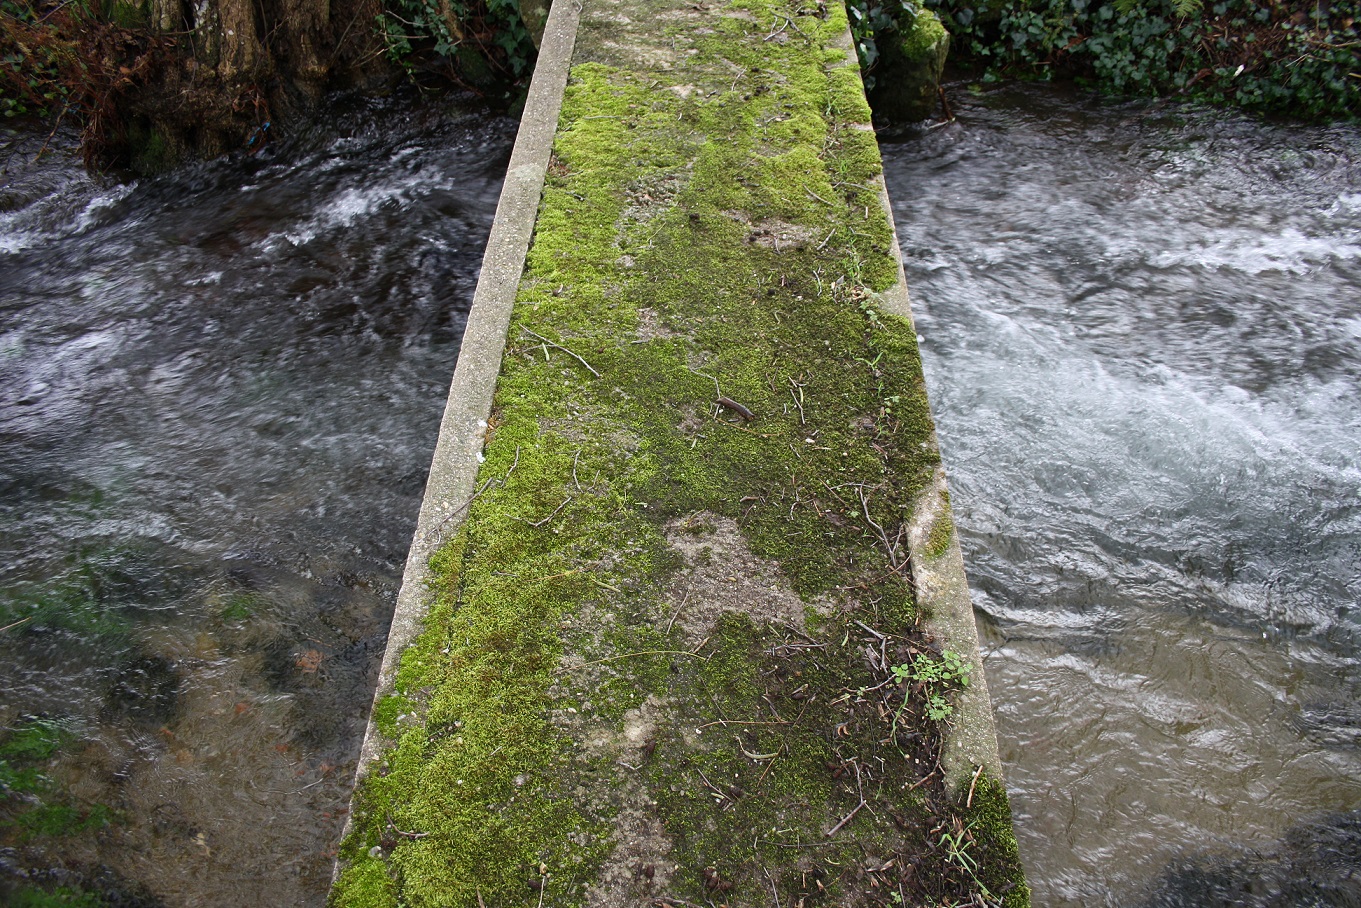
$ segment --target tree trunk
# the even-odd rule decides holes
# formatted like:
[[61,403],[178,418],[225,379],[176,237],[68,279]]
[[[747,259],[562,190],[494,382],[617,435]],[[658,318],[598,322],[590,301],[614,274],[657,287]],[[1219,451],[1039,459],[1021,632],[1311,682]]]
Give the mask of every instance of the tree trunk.
[[279,129],[309,113],[327,88],[374,82],[392,75],[381,40],[371,25],[382,8],[380,0],[151,0],[148,9],[151,28],[174,39],[175,51],[148,83],[126,93],[120,106],[126,135],[112,147],[123,162],[142,172],[158,171],[190,157],[259,149]]

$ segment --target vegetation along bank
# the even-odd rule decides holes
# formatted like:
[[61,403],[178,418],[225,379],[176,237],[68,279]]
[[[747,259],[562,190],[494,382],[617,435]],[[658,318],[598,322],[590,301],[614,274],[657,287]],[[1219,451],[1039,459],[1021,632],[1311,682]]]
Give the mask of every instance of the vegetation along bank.
[[[1352,0],[926,0],[953,36],[952,59],[980,69],[985,80],[1071,78],[1112,93],[1126,96],[1190,98],[1300,119],[1353,118],[1361,113],[1361,38],[1358,34],[1358,4]],[[915,0],[892,0],[902,6],[900,15],[915,13]]]
[[[524,21],[541,26],[544,3],[523,9],[519,0],[51,0],[0,0],[0,114],[79,127],[88,164],[152,173],[188,158],[256,150],[310,114],[329,90],[385,92],[404,79],[427,87],[460,88],[492,103],[515,105],[533,67],[536,52]],[[867,85],[877,114],[894,121],[927,117],[947,47],[956,62],[978,69],[985,80],[1072,78],[1119,95],[1188,97],[1300,118],[1351,118],[1361,110],[1361,53],[1355,0],[850,0],[848,11]]]

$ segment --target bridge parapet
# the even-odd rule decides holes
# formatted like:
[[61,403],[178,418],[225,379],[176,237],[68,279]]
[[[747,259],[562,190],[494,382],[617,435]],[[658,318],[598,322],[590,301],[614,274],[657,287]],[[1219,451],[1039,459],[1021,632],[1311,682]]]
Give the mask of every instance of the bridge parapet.
[[336,905],[785,905],[1028,904],[1000,772],[988,696],[873,132],[841,5],[760,0],[591,0],[555,3],[474,303],[385,662],[332,902]]

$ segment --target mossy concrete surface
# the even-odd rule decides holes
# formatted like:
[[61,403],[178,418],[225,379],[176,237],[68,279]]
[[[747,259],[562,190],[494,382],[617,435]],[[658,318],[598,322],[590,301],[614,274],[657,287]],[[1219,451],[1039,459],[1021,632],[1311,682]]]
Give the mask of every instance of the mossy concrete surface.
[[[522,131],[557,125],[550,158],[536,159],[518,143],[511,176],[545,173],[529,254],[510,278],[505,250],[490,249],[482,278],[406,580],[331,900],[334,906],[1028,905],[997,758],[991,714],[869,115],[841,6],[752,0],[589,0],[553,6]],[[556,70],[566,82],[559,114],[544,100]],[[493,233],[516,220],[504,197]]]

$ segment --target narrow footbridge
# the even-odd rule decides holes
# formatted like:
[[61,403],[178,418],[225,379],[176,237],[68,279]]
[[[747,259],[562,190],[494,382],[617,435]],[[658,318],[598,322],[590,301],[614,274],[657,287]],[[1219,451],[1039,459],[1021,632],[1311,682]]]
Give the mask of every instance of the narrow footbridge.
[[560,0],[553,6],[466,332],[391,635],[331,899],[333,906],[768,906],[1029,905],[1000,774],[991,710],[874,134],[842,6],[823,0]]

